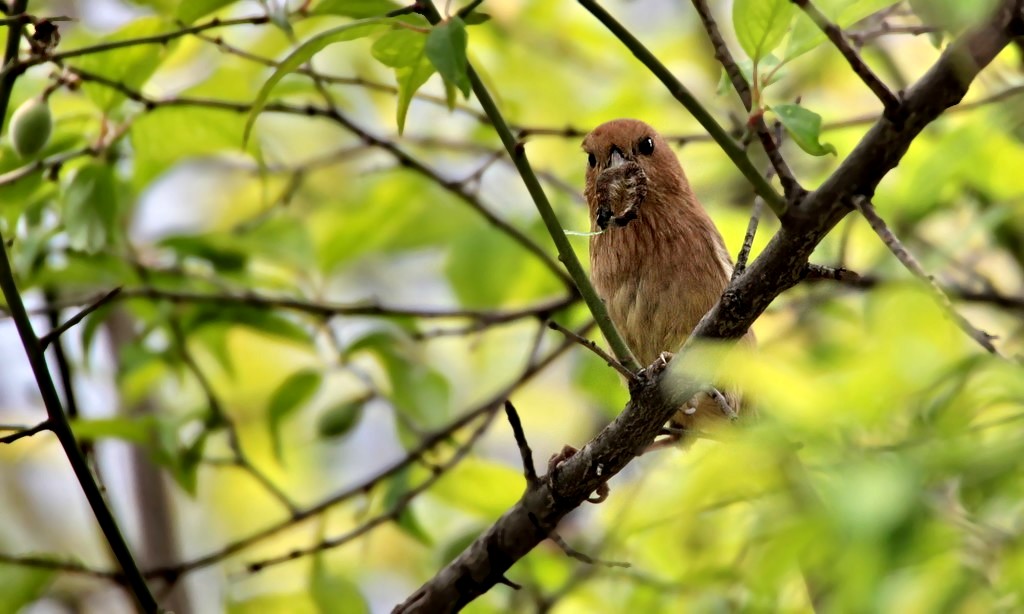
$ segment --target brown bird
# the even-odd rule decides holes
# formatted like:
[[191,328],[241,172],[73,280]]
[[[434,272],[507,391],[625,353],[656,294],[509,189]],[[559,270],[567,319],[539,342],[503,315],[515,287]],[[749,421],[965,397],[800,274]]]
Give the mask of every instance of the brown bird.
[[[704,314],[712,308],[728,284],[734,267],[720,233],[693,193],[678,159],[668,144],[650,125],[634,119],[619,119],[600,125],[585,137],[582,146],[588,157],[585,195],[588,202],[592,233],[590,240],[591,281],[609,311],[609,315],[638,360],[647,365],[680,348]],[[733,418],[739,413],[740,394],[735,390],[724,390],[724,399],[713,391],[697,395],[671,419],[681,429],[693,429],[711,418]],[[744,341],[754,342],[750,331]]]

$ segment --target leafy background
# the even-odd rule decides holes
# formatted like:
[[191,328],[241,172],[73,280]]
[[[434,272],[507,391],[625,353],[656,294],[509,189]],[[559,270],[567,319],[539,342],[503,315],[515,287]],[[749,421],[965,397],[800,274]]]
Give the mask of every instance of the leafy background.
[[[466,32],[469,57],[517,129],[566,230],[587,231],[580,136],[598,123],[620,116],[641,117],[674,139],[691,182],[736,254],[753,204],[750,187],[701,128],[601,25],[573,2],[487,0],[479,10],[491,18],[440,34],[418,17],[336,29],[399,6],[382,1],[257,2],[109,0],[105,2],[31,2],[35,16],[68,16],[57,52],[176,31],[217,17],[241,23],[32,67],[15,82],[11,110],[47,89],[55,123],[49,145],[32,160],[0,143],[0,214],[19,283],[41,330],[118,285],[124,290],[62,338],[68,373],[78,410],[72,428],[88,449],[127,537],[147,569],[189,561],[280,523],[285,529],[184,575],[172,586],[177,612],[388,612],[516,501],[524,487],[518,452],[500,415],[476,442],[469,427],[446,432],[459,416],[511,394],[539,464],[566,443],[582,444],[619,411],[628,396],[616,373],[576,345],[524,382],[528,361],[559,350],[564,338],[538,321],[538,313],[575,328],[589,317],[543,260],[482,215],[481,207],[553,257],[554,250],[523,186],[468,91],[458,42]],[[806,578],[828,588],[838,611],[1014,611],[1022,606],[1021,488],[1021,331],[1024,222],[1020,97],[991,102],[989,96],[1021,89],[1020,49],[1009,49],[983,74],[968,97],[977,107],[950,113],[923,134],[879,189],[874,202],[931,273],[965,301],[957,306],[977,326],[996,335],[1005,360],[984,356],[911,279],[861,219],[850,218],[819,247],[815,261],[846,266],[879,283],[868,289],[816,282],[791,290],[757,322],[758,352],[728,356],[726,374],[756,398],[763,419],[726,437],[643,457],[612,481],[610,500],[571,515],[559,533],[577,551],[631,567],[584,564],[548,541],[508,572],[522,590],[499,586],[472,604],[469,611],[807,610]],[[114,565],[55,439],[44,433],[2,447],[0,611],[129,611],[130,601],[114,582],[84,574]],[[758,84],[758,104],[789,131],[783,152],[806,186],[816,185],[852,150],[868,124],[838,122],[879,113],[879,103],[790,2],[736,2],[715,7],[724,32]],[[922,29],[865,37],[864,58],[897,90],[930,67],[948,38],[987,9],[951,11],[959,3],[837,0],[817,3],[850,32],[877,33],[881,23]],[[729,127],[746,122],[689,3],[640,0],[605,3]],[[0,320],[0,423],[32,425],[44,416],[10,320]],[[292,50],[326,32],[330,41],[308,66],[327,80],[289,71],[272,89],[264,86]],[[351,541],[279,563],[264,562],[354,531]],[[766,214],[754,244],[755,255],[778,224]],[[367,479],[374,485],[336,504],[319,506]],[[447,433],[420,458],[408,454],[438,430]],[[436,313],[470,309],[491,316],[438,318]],[[414,462],[377,480],[385,468],[405,458]],[[521,316],[495,324],[488,317],[523,309]],[[582,260],[586,239],[573,238]]]

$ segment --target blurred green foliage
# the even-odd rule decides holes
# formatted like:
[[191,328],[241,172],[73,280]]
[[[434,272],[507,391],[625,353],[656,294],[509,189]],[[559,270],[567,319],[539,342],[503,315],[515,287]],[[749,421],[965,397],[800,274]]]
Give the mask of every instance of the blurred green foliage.
[[[466,65],[471,60],[515,127],[532,129],[525,144],[566,230],[586,230],[589,221],[579,198],[585,162],[574,133],[620,115],[643,118],[667,135],[686,135],[678,155],[734,254],[743,240],[753,192],[701,129],[601,26],[572,2],[489,0],[480,7],[490,18],[454,18],[433,29],[418,17],[382,18],[400,5],[385,0],[289,2],[289,26],[249,22],[68,59],[67,68],[39,65],[18,78],[10,109],[63,79],[49,96],[55,135],[31,161],[0,141],[0,222],[25,295],[53,292],[62,304],[80,305],[116,285],[138,292],[92,314],[66,340],[81,387],[114,382],[115,400],[72,422],[77,435],[102,447],[116,441],[142,446],[172,478],[182,552],[201,555],[290,517],[277,498],[231,462],[229,423],[251,463],[301,507],[313,505],[384,470],[455,419],[510,386],[539,465],[565,443],[580,445],[619,412],[628,396],[616,372],[577,346],[520,386],[523,365],[562,341],[531,316],[492,326],[480,319],[355,312],[332,316],[254,297],[314,303],[501,312],[559,298],[566,292],[545,265],[448,189],[456,184],[551,255],[555,252],[500,144],[467,92]],[[1024,379],[1016,361],[983,356],[915,284],[861,219],[849,219],[820,246],[814,259],[889,281],[869,290],[815,283],[790,290],[755,325],[760,347],[751,352],[707,346],[683,367],[689,372],[739,385],[758,408],[759,418],[689,446],[643,456],[613,481],[610,500],[567,518],[560,533],[574,548],[600,559],[630,562],[630,568],[583,564],[546,541],[507,574],[522,590],[498,586],[469,606],[469,612],[810,611],[813,598],[827,611],[1018,611],[1023,607],[1022,478]],[[469,428],[449,433],[413,463],[319,515],[226,558],[188,590],[202,612],[386,612],[437,571],[519,498],[525,485],[511,432],[497,420],[469,455],[389,520],[347,544],[248,574],[246,564],[344,534],[391,510],[469,440]],[[1021,352],[1024,191],[1018,176],[1024,157],[1019,96],[948,114],[922,135],[876,193],[878,208],[941,283],[981,297],[1010,297],[958,306],[1012,358]],[[760,98],[792,135],[782,150],[805,186],[814,187],[852,150],[869,123],[833,127],[834,122],[879,112],[878,102],[790,0],[736,2],[719,23]],[[730,87],[715,94],[721,70],[689,3],[645,1],[605,3],[720,117],[746,119]],[[102,568],[107,560],[86,517],[68,525],[80,538],[70,546],[44,538],[51,523],[20,479],[39,470],[64,472],[53,442],[40,435],[1,449],[5,508],[17,510],[0,533],[2,551],[40,552]],[[167,33],[212,19],[260,18],[269,2],[141,0],[113,32],[61,21],[61,51]],[[921,37],[892,32],[863,48],[866,61],[891,83],[913,82],[939,55],[935,44],[978,16],[964,8]],[[105,581],[4,564],[0,568],[0,611],[13,611],[46,595],[84,603]],[[950,2],[819,1],[815,4],[844,28],[865,33],[881,23],[931,24]],[[1010,49],[978,80],[969,103],[1020,85],[1020,50]],[[399,148],[437,173],[435,178],[402,164],[365,135]],[[547,315],[570,327],[587,323],[584,307],[576,303]],[[130,318],[133,339],[114,344],[107,327],[118,312]],[[6,399],[2,422],[31,422],[33,407]],[[778,224],[765,218],[754,244],[755,257]],[[68,4],[38,1],[30,9],[42,17]],[[230,295],[239,301],[190,301],[196,293]],[[156,413],[134,416],[128,409],[145,400]],[[365,134],[332,119],[329,104]],[[302,68],[334,77],[317,83]]]

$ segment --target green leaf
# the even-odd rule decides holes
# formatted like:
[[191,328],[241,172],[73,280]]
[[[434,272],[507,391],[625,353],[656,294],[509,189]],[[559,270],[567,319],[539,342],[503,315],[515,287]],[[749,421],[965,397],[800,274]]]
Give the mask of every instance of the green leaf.
[[210,263],[216,270],[226,272],[236,272],[242,270],[245,266],[249,255],[239,248],[224,236],[215,234],[205,235],[184,235],[168,237],[158,243],[175,251],[179,256],[202,259]]
[[356,18],[365,18],[384,15],[400,6],[388,0],[322,0],[311,11],[311,15],[338,15]]
[[[429,248],[434,249],[442,248],[468,232],[483,234],[477,230],[479,222],[468,209],[433,183],[405,168],[389,172],[382,172],[350,182],[344,200],[332,201],[306,219],[306,224],[312,237],[319,265],[324,272],[330,272],[359,258],[371,259],[386,257],[400,251]],[[361,205],[372,201],[373,207]],[[516,260],[524,260],[517,255]]]
[[[378,331],[365,336],[347,349],[346,356],[351,356],[362,351],[372,352],[378,357],[390,379],[390,399],[396,410],[411,419],[418,427],[431,429],[439,427],[448,419],[450,411],[450,389],[447,379],[439,372],[422,361],[422,356],[418,356],[416,346],[385,331]],[[405,446],[412,447],[418,442],[418,438],[409,437],[400,439]],[[399,422],[399,435],[407,434],[403,430]]]
[[828,154],[836,155],[836,148],[830,143],[821,144],[819,140],[822,121],[820,115],[797,104],[783,104],[770,107],[796,143],[806,152],[812,155],[821,156]]
[[454,17],[432,28],[427,37],[425,48],[425,53],[433,65],[446,81],[455,85],[468,99],[471,87],[467,71],[468,64],[466,56],[466,51],[468,39],[464,23],[459,17]]
[[394,68],[399,91],[397,104],[396,119],[399,134],[403,133],[409,105],[416,92],[429,78],[434,73],[434,67],[426,53],[427,36],[407,28],[397,28],[384,35],[374,43],[371,52],[376,59],[387,66]]
[[787,32],[797,9],[790,0],[735,0],[733,7],[733,22],[738,41],[751,59],[756,62],[776,48]]
[[[782,77],[783,69],[777,69],[781,61],[773,54],[767,54],[758,63],[759,74],[758,83],[762,91],[769,86],[777,82]],[[741,59],[736,62],[745,81],[750,86],[753,81],[753,61],[749,59]],[[722,69],[716,94],[721,95],[734,90],[729,75]]]
[[48,569],[28,567],[11,564],[0,564],[0,585],[3,589],[0,593],[0,612],[21,612],[24,607],[38,600],[44,593],[56,577],[56,572]]
[[463,20],[467,26],[478,25],[490,21],[492,17],[490,14],[475,11],[464,17]]
[[94,440],[106,438],[114,438],[142,445],[150,443],[156,421],[151,417],[133,418],[121,417],[119,418],[91,419],[76,419],[71,421],[71,427],[77,439],[84,440]]
[[[415,540],[428,547],[432,545],[433,540],[419,521],[411,506],[408,503],[400,513],[396,524],[404,532]],[[383,498],[383,504],[384,510],[389,511],[394,508],[409,489],[410,470],[406,468],[397,473],[389,482],[388,487]]]
[[67,232],[70,246],[74,249],[90,253],[95,253],[113,243],[116,227],[118,208],[118,192],[112,166],[94,162],[86,165],[78,170],[65,192],[64,205],[64,225]]
[[410,103],[417,90],[427,81],[434,71],[434,67],[424,55],[420,62],[413,66],[396,69],[396,76],[399,89],[397,115],[396,119],[399,135],[403,134],[406,117]]
[[371,18],[353,22],[328,30],[317,35],[303,43],[283,60],[268,80],[264,83],[256,97],[246,121],[243,133],[243,143],[247,143],[255,121],[265,105],[270,94],[276,85],[287,75],[293,72],[318,52],[331,44],[359,39],[370,35],[387,26],[389,20],[382,18]]
[[318,371],[310,370],[301,370],[291,375],[281,383],[272,395],[268,405],[268,419],[274,454],[279,462],[282,458],[282,451],[280,429],[282,422],[297,409],[310,400],[322,383],[322,375]]
[[431,495],[445,503],[475,514],[490,518],[496,518],[509,508],[520,496],[525,485],[522,473],[506,465],[482,459],[470,457],[465,459],[439,479],[431,489]]
[[[168,55],[170,47],[174,45],[173,41],[165,45],[155,44],[141,44],[118,48],[103,52],[93,53],[69,60],[72,65],[85,71],[99,75],[132,90],[139,90],[160,65],[162,59]],[[163,19],[154,16],[137,19],[111,35],[104,37],[103,42],[108,43],[157,35],[165,31]],[[113,88],[87,81],[82,86],[86,93],[102,111],[109,112],[126,100],[126,96]]]
[[[234,111],[196,107],[170,107],[162,106],[138,116],[133,123],[129,136],[134,154],[133,185],[141,188],[166,171],[190,158],[237,151],[238,143],[245,127],[244,118]],[[247,149],[251,153],[257,149],[254,143]]]
[[337,613],[354,614],[369,614],[370,610],[368,603],[360,591],[357,584],[337,573],[332,573],[326,567],[322,550],[314,556],[310,581],[310,592],[316,606],[321,614],[333,614]]
[[179,449],[168,467],[171,471],[172,476],[182,489],[193,498],[196,496],[198,483],[198,470],[200,466],[208,435],[210,431],[204,430],[192,445]]
[[196,330],[210,323],[249,327],[270,336],[307,346],[311,344],[310,334],[302,327],[286,317],[272,311],[244,305],[206,305],[198,307],[188,318],[183,321],[186,331]]
[[366,401],[364,398],[359,400],[341,402],[325,410],[318,419],[317,428],[318,434],[324,438],[340,437],[350,432],[359,422],[362,416]]
[[179,6],[177,13],[178,19],[187,24],[190,24],[201,17],[236,2],[238,0],[184,0]]
[[924,23],[937,25],[950,32],[957,33],[969,27],[976,25],[987,16],[991,15],[999,0],[910,0],[911,7]]
[[425,34],[406,28],[396,28],[379,37],[371,47],[371,53],[373,57],[386,66],[393,68],[399,68],[419,63],[424,54],[424,50],[427,38]]

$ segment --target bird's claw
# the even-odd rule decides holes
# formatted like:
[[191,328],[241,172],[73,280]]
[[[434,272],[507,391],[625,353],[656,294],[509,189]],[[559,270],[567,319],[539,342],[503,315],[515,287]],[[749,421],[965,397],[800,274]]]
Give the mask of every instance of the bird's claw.
[[[553,478],[561,466],[570,458],[578,452],[576,448],[570,445],[564,445],[560,451],[549,458],[548,465],[548,473],[549,479]],[[602,482],[596,489],[592,495],[585,500],[588,502],[594,504],[600,503],[607,499],[610,493],[610,488],[606,482]]]

